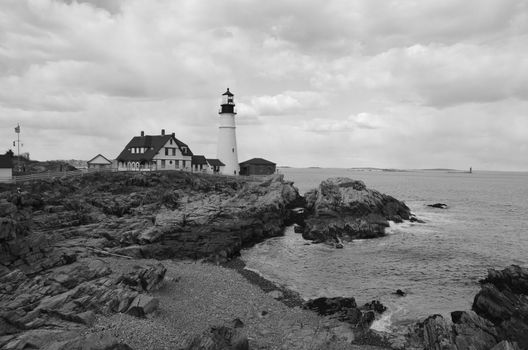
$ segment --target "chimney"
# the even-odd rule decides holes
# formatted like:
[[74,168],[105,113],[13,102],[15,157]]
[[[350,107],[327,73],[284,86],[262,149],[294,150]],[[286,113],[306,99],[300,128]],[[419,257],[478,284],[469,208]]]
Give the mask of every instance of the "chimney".
[[161,135],[165,135],[165,129],[161,129]]
[[144,134],[144,131],[141,131],[141,135],[143,138]]

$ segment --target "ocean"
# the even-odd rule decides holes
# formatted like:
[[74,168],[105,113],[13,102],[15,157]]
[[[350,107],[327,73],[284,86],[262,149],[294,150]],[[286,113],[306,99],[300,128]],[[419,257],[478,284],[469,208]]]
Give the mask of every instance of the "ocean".
[[[471,174],[445,171],[378,171],[311,168],[307,169],[285,168],[280,170],[287,180],[291,180],[302,194],[327,178],[340,176],[364,181],[369,188],[373,188],[405,202],[419,219],[425,220],[424,224],[414,223],[392,224],[383,238],[349,241],[342,250],[323,244],[309,244],[290,227],[285,230],[284,236],[271,239],[241,252],[247,268],[259,273],[264,277],[299,293],[304,298],[346,296],[355,298],[359,305],[372,300],[379,300],[389,308],[382,318],[376,321],[372,328],[387,331],[393,331],[433,314],[448,316],[451,311],[470,309],[475,295],[479,289],[478,281],[486,276],[488,267],[500,269],[512,264],[528,266],[528,173],[475,171]],[[426,206],[437,202],[447,204],[449,209],[437,209]],[[407,293],[403,298],[393,294],[398,288]]]

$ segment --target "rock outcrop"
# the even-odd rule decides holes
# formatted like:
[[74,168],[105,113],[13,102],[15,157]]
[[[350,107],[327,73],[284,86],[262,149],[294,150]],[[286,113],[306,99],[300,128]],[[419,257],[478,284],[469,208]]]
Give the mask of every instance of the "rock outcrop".
[[[21,193],[17,193],[15,186],[1,185],[0,199],[0,270],[18,268],[30,274],[61,264],[61,254],[72,252],[68,247],[75,247],[76,253],[90,248],[135,257],[208,259],[216,261],[224,261],[237,254],[242,247],[282,234],[284,226],[295,220],[295,214],[290,210],[304,202],[292,183],[284,181],[280,175],[261,181],[245,178],[222,177],[184,172],[136,173],[96,173],[77,178],[66,178],[23,184]],[[55,254],[48,254],[50,245],[57,246],[58,241],[63,249],[55,250]],[[51,255],[49,262],[43,259]]]
[[383,194],[375,190],[368,189],[363,182],[346,178],[332,178],[322,182],[317,189],[308,192],[305,196],[306,201],[307,217],[304,228],[303,238],[323,242],[337,242],[339,237],[345,239],[368,238],[374,238],[385,235],[385,230],[389,225],[389,221],[400,222],[411,219],[410,209],[403,203],[388,195]]
[[387,308],[378,301],[373,301],[359,308],[354,298],[352,297],[338,297],[330,298],[322,297],[308,301],[302,306],[306,309],[314,310],[319,314],[325,316],[331,315],[341,321],[348,323],[359,332],[367,330],[375,319],[377,314],[383,313]]
[[[92,326],[98,313],[105,314],[121,312],[141,317],[156,310],[158,303],[157,299],[144,294],[157,288],[163,280],[166,270],[162,264],[143,267],[136,267],[120,276],[112,276],[112,271],[105,263],[98,260],[87,260],[51,269],[35,278],[31,278],[19,270],[14,270],[0,278],[0,349],[8,344],[30,344],[37,348],[41,348],[53,341],[58,330],[66,331],[83,326]],[[64,346],[58,349],[76,348],[65,340]],[[99,347],[103,349],[126,349],[122,347]],[[76,340],[81,344],[84,340]],[[13,347],[17,349],[25,347]]]
[[524,349],[528,349],[528,269],[513,265],[501,271],[490,269],[487,278],[481,281],[481,289],[475,297],[472,311],[456,311],[451,313],[451,323],[439,315],[431,316],[419,325],[419,332],[423,337],[425,349],[450,349],[454,350],[473,349],[477,350]]

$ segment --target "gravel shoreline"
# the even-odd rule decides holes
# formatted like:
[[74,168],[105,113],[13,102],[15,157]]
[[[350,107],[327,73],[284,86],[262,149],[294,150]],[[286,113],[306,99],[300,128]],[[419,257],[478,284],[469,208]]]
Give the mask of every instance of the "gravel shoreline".
[[[195,336],[209,331],[211,326],[228,324],[238,317],[245,325],[241,330],[248,337],[251,349],[381,349],[377,347],[352,345],[353,333],[348,325],[327,317],[322,317],[311,311],[299,307],[299,295],[288,297],[288,291],[273,284],[255,273],[243,269],[243,263],[240,259],[229,264],[229,268],[195,261],[151,260],[138,261],[115,258],[104,259],[115,272],[132,265],[154,263],[160,262],[167,267],[166,279],[159,290],[151,294],[160,300],[159,310],[154,314],[146,318],[139,318],[124,314],[117,314],[106,316],[99,315],[93,328],[86,329],[86,333],[109,334],[122,340],[134,349],[185,349]],[[274,299],[267,291],[280,289],[287,296],[284,302]]]

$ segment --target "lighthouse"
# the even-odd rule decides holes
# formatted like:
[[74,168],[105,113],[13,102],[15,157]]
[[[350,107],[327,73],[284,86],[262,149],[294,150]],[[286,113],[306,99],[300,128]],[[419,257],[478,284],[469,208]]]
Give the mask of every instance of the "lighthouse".
[[229,175],[239,175],[239,167],[237,151],[236,136],[236,130],[235,117],[236,113],[234,100],[234,96],[228,89],[222,96],[222,101],[219,113],[220,120],[218,133],[217,156],[218,159],[225,164],[222,174]]

